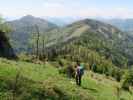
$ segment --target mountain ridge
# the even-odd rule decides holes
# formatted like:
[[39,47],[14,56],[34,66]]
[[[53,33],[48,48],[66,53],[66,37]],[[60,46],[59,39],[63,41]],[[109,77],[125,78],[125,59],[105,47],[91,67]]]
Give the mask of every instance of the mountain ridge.
[[[46,34],[43,34],[47,40],[45,46],[46,44],[46,48],[50,49],[50,47],[52,51],[52,48],[57,48],[58,46],[59,50],[57,51],[59,51],[66,46],[68,46],[71,44],[75,46],[76,44],[76,47],[79,43],[79,46],[83,47],[90,50],[94,50],[99,53],[99,54],[111,59],[113,63],[114,61],[116,65],[120,67],[120,66],[124,66],[124,62],[130,65],[133,64],[132,57],[133,59],[133,55],[131,55],[132,50],[133,51],[130,47],[132,47],[133,37],[117,28],[116,27],[106,23],[99,21],[91,19],[85,19],[83,20],[77,21],[71,24],[64,27],[57,27],[43,31]],[[21,48],[20,47],[20,51],[27,51],[28,46],[27,44],[29,37],[27,38],[27,35],[23,34],[24,29],[23,27],[20,33],[20,34],[24,36],[24,38],[23,38],[19,35],[18,35],[21,40],[23,45],[24,45],[24,48],[23,46],[19,44]],[[32,19],[32,16],[27,16],[22,19],[23,20],[28,19]],[[24,39],[27,42],[23,42]],[[30,29],[33,30],[33,27]],[[20,41],[20,40],[17,40],[17,42]],[[128,63],[127,63],[127,59],[128,59]],[[25,38],[26,38],[28,39],[26,40]],[[25,47],[26,44],[27,47]],[[116,62],[117,60],[117,64]],[[26,27],[27,29],[27,26]],[[41,47],[41,44],[40,45]]]
[[58,27],[54,24],[43,19],[29,15],[25,16],[19,19],[13,21],[7,22],[12,28],[13,30],[14,31],[10,33],[11,40],[13,41],[12,44],[14,47],[17,53],[18,52],[22,50],[23,51],[27,51],[28,47],[28,41],[30,37],[31,39],[32,34],[36,32],[36,29],[35,27],[36,25],[39,29],[40,33],[44,33],[52,29],[56,28]]
[[[66,50],[65,48],[67,48],[70,50],[71,48],[76,49],[75,46],[83,47],[84,48],[90,50],[96,51],[99,55],[103,56],[107,59],[111,59],[113,63],[117,66],[121,67],[130,64],[128,65],[132,65],[132,59],[133,55],[129,56],[132,51],[127,45],[131,46],[132,45],[131,43],[133,40],[133,38],[128,34],[119,30],[119,29],[109,24],[104,23],[102,22],[89,19],[85,19],[77,22],[75,22],[63,28],[58,31],[58,36],[57,41],[54,41],[55,47],[53,48],[59,49],[57,48],[61,49],[56,51],[63,52],[67,51]],[[65,55],[69,54],[69,52],[67,52]],[[68,45],[73,45],[72,47]],[[55,32],[51,33],[54,34],[54,33]],[[55,45],[58,44],[57,46]],[[79,54],[74,54],[77,55]],[[128,53],[127,51],[128,49]],[[128,58],[128,62],[127,60]],[[61,41],[58,41],[59,40]]]

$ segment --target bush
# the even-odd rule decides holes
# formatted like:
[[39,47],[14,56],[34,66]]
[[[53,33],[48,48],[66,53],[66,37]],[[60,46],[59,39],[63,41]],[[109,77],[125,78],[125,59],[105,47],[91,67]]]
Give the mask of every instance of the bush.
[[126,90],[129,90],[129,87],[132,86],[133,86],[133,68],[131,69],[130,69],[125,73],[122,85],[122,88]]
[[66,74],[67,72],[67,67],[62,67],[64,68],[59,68],[59,74]]
[[125,72],[121,69],[117,68],[113,68],[111,72],[111,76],[114,77],[119,83],[121,81],[124,73]]
[[115,78],[118,82],[120,82],[122,78],[124,72],[120,69],[117,69],[116,73]]
[[23,52],[24,53],[20,53],[18,56],[18,57],[21,61],[32,62],[32,58],[34,58],[32,56],[28,56],[27,54]]
[[66,66],[59,68],[59,73],[61,74],[65,74],[69,77],[67,78],[74,78],[75,76],[75,67],[74,69],[75,65],[74,63],[70,64],[69,64]]
[[12,100],[68,100],[70,99],[68,94],[65,93],[62,89],[63,88],[59,88],[54,85],[53,85],[49,83],[44,85],[25,78],[21,76],[22,77],[19,77],[17,84],[16,82],[16,78],[15,81],[13,77],[8,78],[6,77],[0,78],[0,100],[10,100],[12,97]]
[[94,72],[102,74],[105,74],[106,76],[110,76],[114,77],[119,83],[121,80],[124,72],[123,71],[123,70],[116,67],[111,63],[107,61],[103,61],[105,62],[101,62],[101,64],[94,64],[91,66],[91,70]]
[[57,60],[60,67],[64,67],[68,65],[69,62],[67,60],[63,59],[59,59]]

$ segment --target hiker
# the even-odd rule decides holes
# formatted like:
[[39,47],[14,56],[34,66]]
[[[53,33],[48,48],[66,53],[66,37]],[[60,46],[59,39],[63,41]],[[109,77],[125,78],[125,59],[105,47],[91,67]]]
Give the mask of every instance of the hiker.
[[84,70],[83,65],[81,65],[78,61],[76,68],[76,74],[75,72],[76,76],[76,84],[80,86],[81,84],[82,77],[84,73]]
[[96,63],[93,63],[91,67],[91,70],[95,72],[97,68],[97,67]]

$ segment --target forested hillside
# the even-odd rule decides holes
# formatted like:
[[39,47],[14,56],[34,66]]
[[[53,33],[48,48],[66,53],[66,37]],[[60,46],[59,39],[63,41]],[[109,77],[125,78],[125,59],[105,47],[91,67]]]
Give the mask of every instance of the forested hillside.
[[[133,62],[133,56],[132,52],[133,42],[133,35],[123,32],[119,29],[109,24],[94,20],[90,19],[86,19],[75,22],[67,26],[63,27],[58,27],[54,24],[48,22],[39,18],[36,18],[32,16],[26,16],[18,20],[6,23],[11,26],[12,30],[8,35],[4,30],[0,32],[0,56],[2,57],[11,58],[15,57],[12,47],[12,45],[18,57],[17,61],[8,60],[4,58],[0,58],[0,96],[3,100],[7,100],[11,98],[14,100],[53,100],[120,100],[132,100],[132,96],[133,90],[132,91],[133,81],[133,68],[132,70]],[[81,87],[77,86],[74,79],[76,74],[75,70],[75,66],[77,66],[77,62],[80,62],[84,67],[85,71],[83,77]],[[71,72],[68,71],[71,70]]]
[[[64,55],[65,55],[67,51],[69,55],[70,51],[68,50],[74,50],[79,52],[79,48],[80,49],[84,48],[84,50],[89,50],[94,51],[105,58],[111,60],[112,63],[117,66],[122,68],[123,67],[131,66],[132,64],[132,59],[133,55],[131,54],[132,50],[132,46],[133,36],[130,35],[121,31],[115,27],[112,26],[108,24],[93,20],[85,19],[87,20],[82,20],[78,22],[76,22],[61,29],[56,30],[52,30],[52,31],[48,33],[51,34],[51,39],[53,35],[53,41],[50,42],[54,44],[50,47],[54,47],[55,51],[56,52],[61,51],[61,52],[65,52]],[[79,54],[73,54],[76,56]],[[57,36],[59,37],[55,37],[55,35]],[[86,52],[82,52],[80,53],[84,53]],[[76,46],[77,48],[74,47]],[[63,49],[64,51],[61,50]],[[86,55],[85,53],[84,55]],[[85,60],[87,60],[86,58]],[[57,51],[56,50],[57,48]],[[58,56],[58,53],[57,54]]]
[[[77,45],[93,51],[97,52],[99,55],[111,60],[113,64],[119,67],[130,67],[133,63],[132,59],[133,57],[132,53],[133,49],[132,50],[133,45],[132,44],[133,40],[133,36],[132,35],[125,32],[123,32],[115,27],[109,24],[103,23],[95,20],[87,19],[75,22],[65,27],[59,28],[54,24],[48,22],[42,19],[36,18],[32,16],[28,15],[19,20],[18,20],[10,22],[8,23],[13,27],[14,31],[10,34],[11,38],[11,42],[15,50],[20,53],[23,52],[35,53],[36,51],[37,42],[37,38],[39,39],[38,42],[40,55],[46,53],[47,49],[55,49],[57,45],[59,47],[56,49],[60,49],[65,48],[64,42],[67,45],[71,44],[76,41],[79,44]],[[56,52],[60,50],[55,50],[55,52]],[[52,55],[50,52],[50,56]]]
[[0,100],[133,100],[133,0],[1,0],[0,3]]
[[[41,34],[44,34],[45,36],[45,32],[46,32],[54,28],[56,28],[58,27],[54,24],[47,21],[43,19],[39,18],[29,15],[25,16],[20,19],[8,22],[7,23],[11,26],[12,30],[12,32],[10,34],[11,43],[17,53],[19,53],[23,51],[24,52],[29,52],[30,50],[30,39],[33,40],[31,39],[35,37],[32,36],[36,35],[38,29],[40,33]],[[40,35],[42,36],[44,35],[42,35]]]

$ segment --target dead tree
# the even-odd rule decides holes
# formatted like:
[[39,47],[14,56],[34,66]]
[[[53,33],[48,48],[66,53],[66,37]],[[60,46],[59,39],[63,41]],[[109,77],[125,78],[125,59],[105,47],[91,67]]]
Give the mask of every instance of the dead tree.
[[43,41],[42,48],[42,52],[44,58],[45,55],[45,38],[43,34],[43,38],[42,43]]
[[36,25],[35,25],[37,37],[36,40],[36,58],[39,59],[39,42],[40,36],[39,27]]

